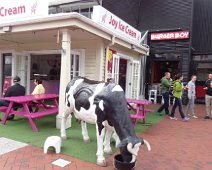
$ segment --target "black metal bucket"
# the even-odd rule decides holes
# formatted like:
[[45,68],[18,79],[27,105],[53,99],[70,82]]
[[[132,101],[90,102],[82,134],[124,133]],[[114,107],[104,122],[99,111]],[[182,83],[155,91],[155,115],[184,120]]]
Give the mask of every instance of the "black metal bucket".
[[134,170],[135,168],[135,164],[136,162],[131,163],[123,162],[123,160],[121,154],[117,154],[119,155],[115,155],[113,162],[114,160],[114,169],[117,170]]

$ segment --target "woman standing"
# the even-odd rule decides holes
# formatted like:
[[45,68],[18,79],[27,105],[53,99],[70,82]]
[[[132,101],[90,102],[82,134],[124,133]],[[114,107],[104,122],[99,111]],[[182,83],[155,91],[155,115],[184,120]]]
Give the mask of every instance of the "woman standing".
[[178,73],[174,78],[173,90],[173,94],[175,101],[173,106],[172,109],[170,117],[170,119],[174,120],[178,120],[177,119],[175,116],[175,111],[177,106],[179,107],[179,111],[182,119],[184,120],[182,121],[188,121],[189,119],[190,118],[186,117],[182,110],[182,102],[181,98],[182,96],[182,92],[184,88],[184,87],[181,82],[183,79],[183,75],[180,73]]

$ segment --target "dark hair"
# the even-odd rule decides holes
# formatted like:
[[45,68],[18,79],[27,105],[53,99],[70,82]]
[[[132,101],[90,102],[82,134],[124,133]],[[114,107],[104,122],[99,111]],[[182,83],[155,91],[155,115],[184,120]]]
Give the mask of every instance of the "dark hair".
[[191,77],[191,79],[195,76],[197,75],[193,74]]
[[42,84],[42,80],[40,78],[36,78],[35,81],[36,82],[39,84]]
[[175,75],[173,79],[173,80],[177,80],[181,78],[180,77],[184,76],[181,74],[183,73],[179,73]]

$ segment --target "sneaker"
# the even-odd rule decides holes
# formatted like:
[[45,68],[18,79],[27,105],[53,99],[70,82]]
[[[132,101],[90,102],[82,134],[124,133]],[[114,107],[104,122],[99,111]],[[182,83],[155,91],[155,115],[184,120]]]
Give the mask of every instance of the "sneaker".
[[205,116],[204,119],[210,119],[210,117],[209,116]]
[[177,117],[168,117],[172,120],[177,120]]
[[191,114],[186,114],[189,116],[191,116]]
[[191,116],[196,119],[198,118],[198,117],[194,115],[195,116]]
[[186,117],[185,118],[184,116],[183,121],[187,121],[191,118]]

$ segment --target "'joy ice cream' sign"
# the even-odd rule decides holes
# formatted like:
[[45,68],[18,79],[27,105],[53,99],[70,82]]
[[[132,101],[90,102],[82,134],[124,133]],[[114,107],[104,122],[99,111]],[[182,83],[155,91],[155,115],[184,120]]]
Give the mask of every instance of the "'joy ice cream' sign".
[[93,10],[93,14],[92,19],[93,21],[98,23],[110,30],[116,32],[116,33],[121,35],[133,41],[138,44],[140,43],[141,35],[141,33],[133,27],[127,23],[122,20],[118,17],[107,10],[101,6],[94,6]]

